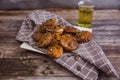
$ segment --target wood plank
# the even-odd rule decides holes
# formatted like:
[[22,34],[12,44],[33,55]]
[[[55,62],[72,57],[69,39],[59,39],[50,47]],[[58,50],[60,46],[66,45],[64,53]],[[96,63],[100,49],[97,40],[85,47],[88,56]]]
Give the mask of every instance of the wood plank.
[[49,58],[45,56],[44,56],[40,58],[33,59],[31,58],[27,58],[24,56],[23,55],[24,59],[25,60],[23,60],[16,58],[11,58],[13,59],[9,58],[4,58],[0,59],[0,65],[1,63],[0,68],[0,76],[45,76],[47,75],[46,74],[41,73],[47,69],[45,68],[49,66],[50,67],[53,72],[54,70],[54,74],[48,74],[47,76],[74,76],[71,72],[60,66],[60,65],[53,61]]
[[11,30],[16,31],[17,30],[18,31],[23,21],[24,20],[0,20],[0,31],[10,31]]
[[[21,11],[0,11],[0,16],[1,14],[0,19],[1,21],[1,19],[4,20],[10,20],[8,19],[15,20],[21,20],[25,18],[25,16],[32,12],[31,10],[25,10]],[[95,9],[94,20],[109,19],[120,19],[120,14],[119,16],[120,12],[119,10],[96,10]],[[78,10],[66,9],[62,10],[64,9],[59,10],[57,9],[53,9],[49,10],[46,10],[54,13],[58,15],[59,15],[65,19],[77,19],[78,17]]]
[[37,77],[39,76],[31,77],[25,77],[17,76],[13,77],[5,76],[1,76],[0,79],[3,80],[82,80],[82,79],[75,77],[46,77],[48,76],[42,77]]
[[[13,76],[15,77],[7,76],[1,76],[0,79],[3,80],[82,80],[82,79],[75,77],[49,77],[45,76],[47,77],[43,77],[33,76],[34,77],[28,76],[30,77],[26,76]],[[101,77],[97,80],[119,80],[120,78],[118,79],[110,77]]]
[[112,42],[110,43],[114,42],[112,43],[118,42],[119,44],[120,40],[120,35],[118,36],[110,36],[106,35],[102,36],[94,36],[94,33],[93,35],[93,39],[97,42]]
[[[76,76],[74,75],[69,71],[64,68],[55,62],[53,61],[49,58],[45,56],[41,56],[40,58],[29,58],[25,57],[24,60],[23,60],[16,58],[4,58],[0,59],[0,76],[44,76],[46,75],[41,72],[47,69],[45,68],[49,66],[50,68],[51,66],[51,70],[55,73],[53,74],[49,74],[46,76],[64,76],[62,77],[70,76],[74,76],[72,77]],[[109,59],[114,66],[120,76],[120,69],[119,67],[120,65],[119,60],[120,62],[120,57],[109,57]],[[102,74],[104,73],[100,73],[101,76],[107,76]],[[46,61],[48,62],[45,62]]]

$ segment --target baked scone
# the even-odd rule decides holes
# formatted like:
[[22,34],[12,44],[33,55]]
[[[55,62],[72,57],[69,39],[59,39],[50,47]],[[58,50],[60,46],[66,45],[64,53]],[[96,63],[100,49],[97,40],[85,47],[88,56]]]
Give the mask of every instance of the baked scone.
[[64,30],[65,33],[75,33],[79,32],[79,30],[75,28],[71,27],[65,27]]
[[62,46],[58,45],[51,45],[53,46],[49,46],[47,49],[47,55],[53,58],[57,58],[61,57],[63,53],[63,49]]
[[41,33],[45,33],[46,31],[46,26],[42,25],[39,25],[37,30]]
[[56,45],[60,45],[60,43],[61,35],[57,34],[54,34],[51,42],[51,45],[58,44]]
[[62,34],[64,30],[63,26],[58,25],[55,25],[51,26],[47,26],[46,30],[49,32],[51,32],[55,34]]
[[64,27],[61,25],[57,25],[56,27],[55,25],[54,34],[62,34],[64,30]]
[[83,31],[76,33],[76,36],[75,37],[78,43],[82,43],[89,42],[92,38],[92,34],[88,31]]
[[51,42],[52,40],[52,34],[48,32],[42,35],[42,36],[37,43],[37,46],[41,48],[43,47],[47,47]]
[[43,34],[38,31],[36,32],[32,35],[32,37],[35,41],[39,41]]
[[75,50],[78,46],[78,44],[76,40],[72,35],[68,34],[65,34],[61,36],[60,42],[63,47],[65,50],[70,51]]

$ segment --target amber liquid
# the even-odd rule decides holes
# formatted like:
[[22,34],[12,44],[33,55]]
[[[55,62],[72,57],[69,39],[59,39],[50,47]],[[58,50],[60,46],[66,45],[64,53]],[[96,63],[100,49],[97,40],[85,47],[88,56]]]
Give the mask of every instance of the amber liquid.
[[94,8],[93,6],[81,6],[79,7],[78,20],[78,26],[83,27],[87,27],[87,28],[92,26],[92,20]]

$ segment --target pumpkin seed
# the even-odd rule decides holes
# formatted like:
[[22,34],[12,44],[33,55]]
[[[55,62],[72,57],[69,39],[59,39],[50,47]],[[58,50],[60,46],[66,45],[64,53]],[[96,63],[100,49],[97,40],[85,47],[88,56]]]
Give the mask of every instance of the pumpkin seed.
[[75,61],[78,61],[79,59],[78,55],[77,57],[76,55],[74,58]]
[[67,57],[71,57],[71,55],[67,55]]
[[75,68],[79,71],[81,71],[81,67],[79,65]]
[[54,74],[54,71],[49,71],[50,74]]
[[48,75],[49,74],[48,70],[46,70],[42,71],[43,74]]

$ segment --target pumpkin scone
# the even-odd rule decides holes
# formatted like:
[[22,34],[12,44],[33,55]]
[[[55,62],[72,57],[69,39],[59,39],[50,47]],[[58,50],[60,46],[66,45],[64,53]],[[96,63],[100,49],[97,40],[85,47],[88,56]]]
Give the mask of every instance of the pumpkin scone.
[[32,37],[35,41],[39,41],[41,38],[43,34],[38,31],[36,32],[32,35]]
[[71,27],[65,27],[64,30],[65,33],[75,33],[79,32],[79,30],[75,28]]
[[62,34],[64,30],[63,27],[63,26],[58,25],[54,25],[52,26],[47,26],[46,29],[48,32],[51,32],[55,34]]
[[60,45],[60,43],[61,35],[57,34],[54,34],[52,40],[50,44],[53,45],[55,44]]
[[54,28],[54,33],[57,34],[62,34],[64,30],[64,26],[58,25],[57,24]]
[[49,46],[47,49],[47,55],[53,58],[57,58],[61,57],[63,53],[63,49],[62,46],[58,45],[51,45],[53,46]]
[[89,42],[92,38],[92,34],[88,31],[83,31],[76,33],[76,36],[75,37],[78,43],[82,43]]
[[46,47],[51,43],[52,39],[52,34],[48,32],[44,34],[42,34],[42,36],[38,42],[37,41],[37,46],[41,48],[44,47]]
[[78,46],[78,44],[76,40],[72,35],[68,34],[65,34],[61,36],[60,42],[63,47],[65,50],[70,51],[75,50]]
[[39,25],[37,29],[40,33],[45,33],[46,31],[46,26],[42,25]]

